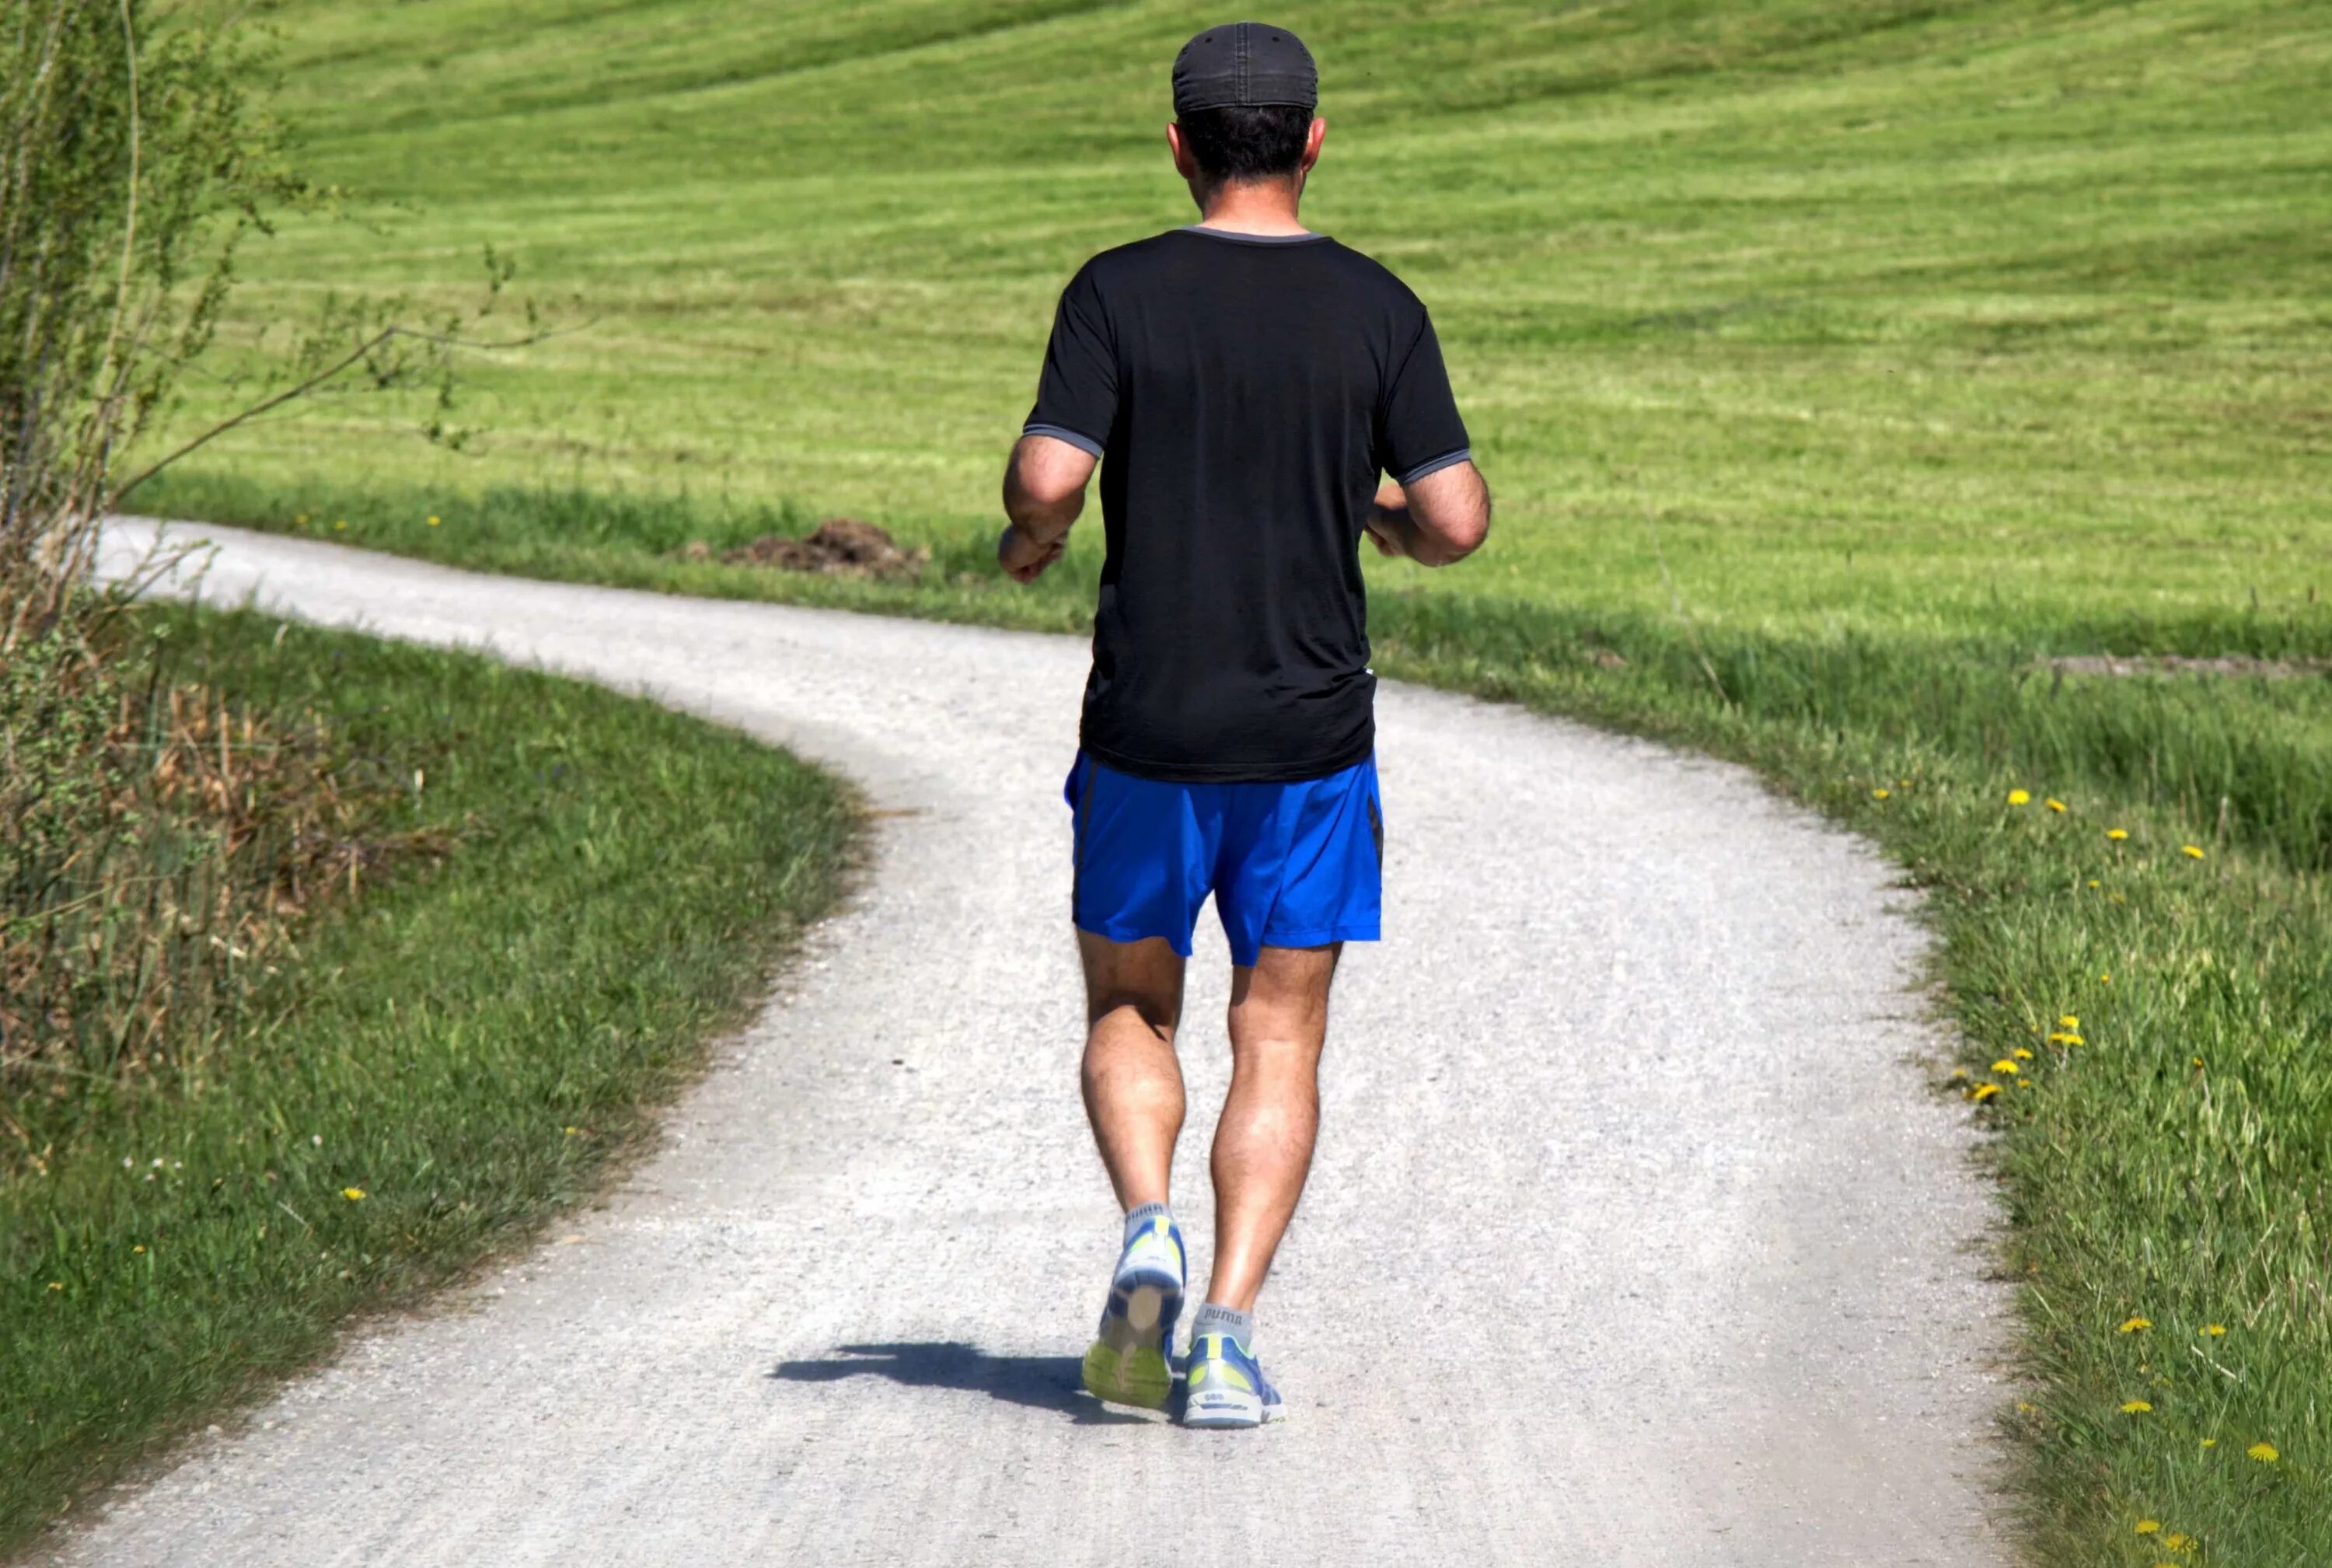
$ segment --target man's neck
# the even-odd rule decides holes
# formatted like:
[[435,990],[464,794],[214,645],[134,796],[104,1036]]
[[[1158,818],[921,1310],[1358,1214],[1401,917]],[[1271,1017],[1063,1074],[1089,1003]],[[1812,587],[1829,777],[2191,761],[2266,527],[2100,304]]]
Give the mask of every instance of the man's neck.
[[1293,181],[1271,180],[1244,183],[1227,183],[1216,189],[1203,205],[1200,227],[1237,234],[1272,236],[1299,235],[1308,233],[1298,217],[1299,189]]

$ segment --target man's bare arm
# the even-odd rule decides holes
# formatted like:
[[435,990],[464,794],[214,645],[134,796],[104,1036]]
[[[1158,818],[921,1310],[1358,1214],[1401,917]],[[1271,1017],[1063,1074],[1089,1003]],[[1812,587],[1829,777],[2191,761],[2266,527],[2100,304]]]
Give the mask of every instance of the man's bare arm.
[[1008,462],[1003,483],[1003,508],[1011,521],[998,542],[999,566],[1017,582],[1030,583],[1064,553],[1066,538],[1083,509],[1087,483],[1097,463],[1094,455],[1072,443],[1047,435],[1027,435],[1019,439]]
[[1429,568],[1452,564],[1477,550],[1488,535],[1492,508],[1487,485],[1472,462],[1467,459],[1419,477],[1406,488],[1387,479],[1375,495],[1367,529],[1383,554],[1406,557]]

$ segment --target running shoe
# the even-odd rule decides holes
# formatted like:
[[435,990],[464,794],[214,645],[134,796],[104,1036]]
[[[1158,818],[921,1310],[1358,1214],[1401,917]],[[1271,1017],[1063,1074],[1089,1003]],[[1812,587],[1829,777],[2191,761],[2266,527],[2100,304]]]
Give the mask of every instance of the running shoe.
[[1188,1362],[1184,1425],[1195,1428],[1214,1429],[1252,1428],[1285,1418],[1280,1393],[1266,1379],[1256,1359],[1230,1335],[1209,1333],[1194,1337]]
[[1095,1340],[1083,1360],[1084,1387],[1102,1400],[1151,1409],[1163,1408],[1172,1389],[1173,1374],[1169,1357],[1186,1283],[1185,1258],[1180,1230],[1166,1218],[1153,1218],[1127,1243],[1118,1263]]

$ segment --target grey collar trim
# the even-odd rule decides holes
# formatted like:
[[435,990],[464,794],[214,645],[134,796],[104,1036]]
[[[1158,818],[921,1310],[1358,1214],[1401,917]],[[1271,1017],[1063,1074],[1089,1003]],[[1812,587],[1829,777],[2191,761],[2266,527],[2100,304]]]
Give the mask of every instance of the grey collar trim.
[[1330,235],[1308,232],[1294,234],[1255,234],[1191,225],[1182,226],[1180,232],[1195,234],[1229,242],[1262,245],[1297,244],[1328,240]]

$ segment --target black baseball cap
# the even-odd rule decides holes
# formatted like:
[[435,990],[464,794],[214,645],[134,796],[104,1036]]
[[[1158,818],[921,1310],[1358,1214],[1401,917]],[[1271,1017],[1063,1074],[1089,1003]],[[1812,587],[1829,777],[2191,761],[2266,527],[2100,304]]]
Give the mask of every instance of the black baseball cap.
[[1177,56],[1171,76],[1173,106],[1177,114],[1224,107],[1293,106],[1309,110],[1317,106],[1318,72],[1312,54],[1291,30],[1254,22],[1239,22],[1209,28],[1190,39]]

